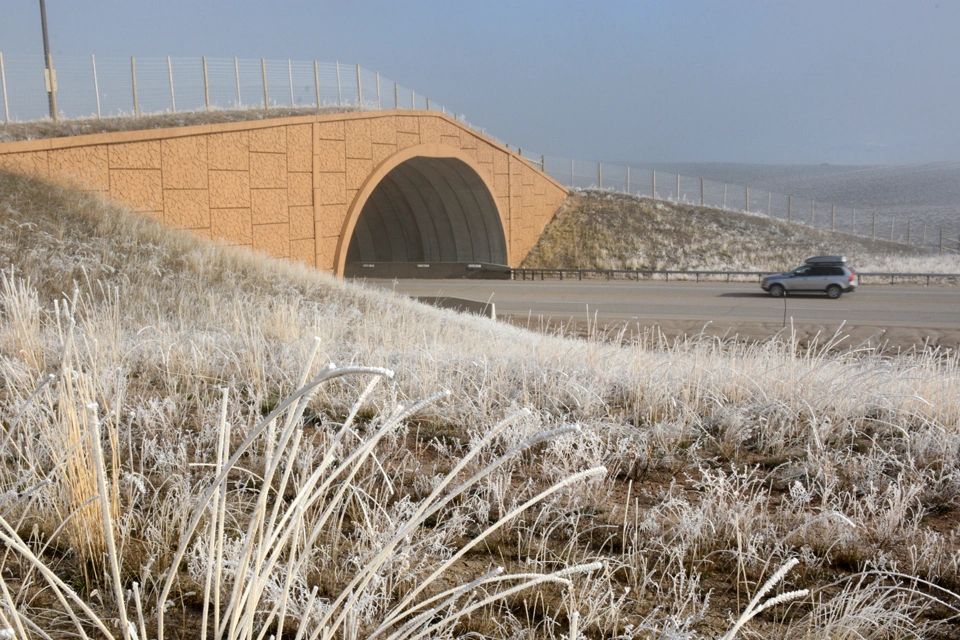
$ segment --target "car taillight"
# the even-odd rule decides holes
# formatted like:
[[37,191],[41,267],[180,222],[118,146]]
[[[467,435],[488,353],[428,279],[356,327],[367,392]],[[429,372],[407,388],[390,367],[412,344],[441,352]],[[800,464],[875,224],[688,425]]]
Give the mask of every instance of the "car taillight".
[[848,282],[854,282],[856,275],[854,272],[851,272],[848,277]]

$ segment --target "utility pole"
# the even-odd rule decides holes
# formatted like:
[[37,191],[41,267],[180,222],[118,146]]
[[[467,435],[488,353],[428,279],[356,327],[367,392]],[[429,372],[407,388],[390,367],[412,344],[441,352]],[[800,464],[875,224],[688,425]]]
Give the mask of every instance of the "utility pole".
[[46,13],[45,4],[45,0],[39,0],[42,32],[43,47],[45,66],[44,73],[45,81],[48,97],[49,113],[52,120],[57,120],[56,85],[56,75],[53,67],[52,56],[50,52]]

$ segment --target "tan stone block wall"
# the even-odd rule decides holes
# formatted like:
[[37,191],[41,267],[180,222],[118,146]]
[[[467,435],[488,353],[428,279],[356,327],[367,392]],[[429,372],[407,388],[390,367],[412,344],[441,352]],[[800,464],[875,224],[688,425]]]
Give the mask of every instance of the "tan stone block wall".
[[348,242],[340,238],[349,217],[356,215],[363,203],[353,202],[377,174],[393,167],[395,155],[418,145],[433,145],[430,150],[447,149],[473,166],[491,188],[501,214],[511,265],[516,266],[526,256],[566,195],[566,190],[502,146],[453,120],[437,113],[404,111],[291,117],[269,120],[103,134],[0,144],[0,168],[53,178],[90,191],[98,191],[166,223],[227,244],[244,246],[328,270],[335,269],[338,256]]

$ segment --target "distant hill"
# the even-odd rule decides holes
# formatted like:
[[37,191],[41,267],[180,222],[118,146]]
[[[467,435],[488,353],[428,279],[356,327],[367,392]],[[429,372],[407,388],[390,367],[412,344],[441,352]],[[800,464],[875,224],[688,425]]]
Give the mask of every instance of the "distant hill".
[[813,198],[820,202],[854,207],[884,215],[895,215],[936,226],[942,225],[954,236],[960,227],[960,162],[943,162],[918,165],[888,166],[810,165],[768,165],[725,163],[629,163],[636,167],[686,175],[776,192]]

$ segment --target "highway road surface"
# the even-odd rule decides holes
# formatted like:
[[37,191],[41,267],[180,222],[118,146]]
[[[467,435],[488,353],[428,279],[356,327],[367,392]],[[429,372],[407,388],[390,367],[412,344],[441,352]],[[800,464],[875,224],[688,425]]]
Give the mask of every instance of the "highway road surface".
[[529,317],[531,324],[545,321],[576,323],[589,321],[603,324],[628,323],[634,326],[659,326],[670,335],[698,331],[707,325],[712,333],[735,333],[748,336],[770,335],[791,324],[810,332],[832,332],[843,324],[844,331],[860,336],[895,336],[894,341],[906,345],[927,341],[956,348],[960,342],[960,287],[905,285],[865,285],[835,301],[822,296],[796,295],[775,299],[762,292],[756,283],[708,283],[645,281],[537,281],[457,280],[383,280],[368,283],[412,296],[445,296],[495,302],[497,317],[509,316],[515,323]]

